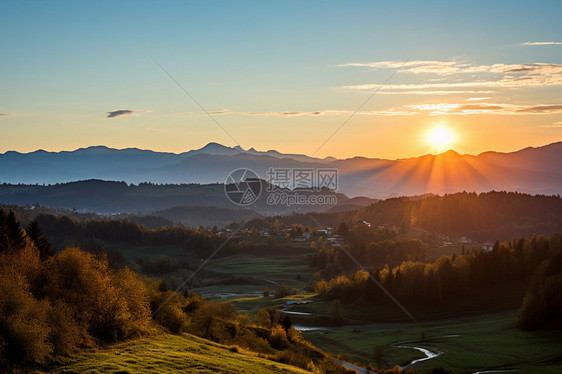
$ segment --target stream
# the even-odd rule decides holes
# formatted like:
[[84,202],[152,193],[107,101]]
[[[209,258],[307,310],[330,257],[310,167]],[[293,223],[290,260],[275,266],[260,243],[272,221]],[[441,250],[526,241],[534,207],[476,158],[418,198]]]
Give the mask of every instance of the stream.
[[[411,349],[417,350],[425,355],[425,357],[413,360],[407,364],[399,367],[401,369],[405,369],[419,362],[430,360],[443,354],[441,351],[433,352],[425,348],[415,346],[407,345],[392,345],[397,348]],[[299,325],[293,325],[294,328],[300,331],[328,330],[334,330],[334,327],[309,326]],[[367,373],[368,371],[364,368],[359,367],[353,364],[340,360],[336,360],[337,362],[346,367],[357,371],[360,373]],[[455,337],[460,335],[448,335],[444,337]],[[346,327],[340,327],[341,329]]]
[[414,349],[419,351],[426,355],[426,357],[418,359],[416,359],[412,361],[406,365],[402,366],[400,366],[400,369],[404,369],[416,363],[432,359],[442,354],[444,352],[438,351],[435,353],[427,349],[421,347],[411,346],[401,345],[397,345],[394,347],[401,348],[410,349]]

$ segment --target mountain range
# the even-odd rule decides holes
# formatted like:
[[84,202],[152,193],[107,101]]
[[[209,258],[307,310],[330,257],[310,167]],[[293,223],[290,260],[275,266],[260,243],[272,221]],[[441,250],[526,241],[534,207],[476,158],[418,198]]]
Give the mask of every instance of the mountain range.
[[111,180],[137,184],[142,182],[163,183],[197,183],[202,184],[223,183],[232,170],[245,167],[256,172],[259,177],[265,180],[269,169],[309,169],[334,168],[338,170],[338,191],[350,196],[364,196],[372,198],[383,198],[401,195],[418,195],[428,193],[442,194],[463,191],[483,192],[493,190],[517,191],[535,194],[560,194],[562,190],[562,141],[548,145],[534,148],[530,147],[511,153],[485,152],[478,155],[460,154],[452,150],[436,155],[431,154],[405,159],[391,160],[360,157],[345,159],[325,158],[321,159],[299,154],[284,154],[274,150],[260,151],[253,149],[245,150],[238,146],[230,147],[215,143],[209,143],[203,148],[177,154],[130,148],[118,150],[99,145],[73,151],[49,152],[43,150],[27,153],[11,151],[0,154],[0,183],[17,184],[52,184],[91,179]]

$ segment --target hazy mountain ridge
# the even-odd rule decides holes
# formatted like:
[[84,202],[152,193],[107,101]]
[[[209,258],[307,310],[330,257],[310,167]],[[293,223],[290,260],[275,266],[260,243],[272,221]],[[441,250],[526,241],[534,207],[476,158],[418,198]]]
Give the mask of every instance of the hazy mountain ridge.
[[[14,185],[4,184],[0,185],[0,204],[24,206],[39,204],[43,206],[104,214],[134,213],[143,215],[157,212],[160,216],[189,225],[199,226],[198,220],[211,225],[242,220],[249,214],[261,215],[282,215],[298,212],[324,211],[337,206],[345,206],[352,209],[367,205],[376,201],[368,198],[349,198],[341,193],[336,193],[337,204],[314,205],[310,204],[293,205],[271,204],[267,202],[268,193],[263,192],[251,206],[243,207],[234,204],[226,197],[224,184],[179,184],[159,185],[148,183],[136,185],[123,182],[107,181],[93,179],[45,186],[39,185]],[[301,195],[317,194],[317,191],[297,191]],[[262,192],[268,188],[267,182],[262,182]],[[330,191],[324,190],[319,193],[334,195]]]
[[451,193],[465,190],[479,192],[494,190],[503,190],[547,194],[558,194],[562,192],[562,141],[537,148],[529,147],[512,153],[485,152],[476,156],[449,151],[438,155],[429,155],[397,160],[357,157],[341,160],[330,158],[320,159],[298,154],[285,154],[272,150],[264,152],[253,149],[245,150],[238,146],[229,147],[216,143],[210,143],[199,149],[177,154],[130,148],[120,150],[99,146],[78,149],[74,151],[48,152],[41,150],[29,153],[7,152],[0,155],[0,183],[51,184],[96,178],[97,179],[123,181],[137,184],[143,182],[166,183],[222,183],[231,171],[238,168],[248,168],[253,170],[263,179],[267,179],[268,168],[337,168],[339,173],[339,191],[351,196],[367,196],[377,198],[400,195],[417,195],[427,193]]

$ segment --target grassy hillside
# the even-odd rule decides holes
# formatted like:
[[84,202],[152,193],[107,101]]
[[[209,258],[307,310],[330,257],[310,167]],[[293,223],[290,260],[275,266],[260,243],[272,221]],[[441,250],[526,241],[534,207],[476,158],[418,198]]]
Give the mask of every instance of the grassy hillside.
[[233,352],[228,347],[205,340],[192,335],[185,335],[181,336],[162,333],[158,335],[113,345],[107,348],[80,354],[67,362],[62,362],[47,372],[56,373],[79,373],[83,374],[108,373],[163,373],[178,372],[201,373],[254,373],[258,374],[293,373],[307,373],[302,369],[268,360],[248,354]]

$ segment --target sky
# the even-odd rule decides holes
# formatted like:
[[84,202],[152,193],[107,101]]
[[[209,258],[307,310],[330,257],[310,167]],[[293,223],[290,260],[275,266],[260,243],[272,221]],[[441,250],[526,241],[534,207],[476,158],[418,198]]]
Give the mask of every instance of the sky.
[[[444,151],[450,148],[460,153],[476,154],[491,150],[505,152],[562,141],[562,1],[472,1],[468,2],[434,1],[294,1],[274,2],[252,1],[4,1],[0,2],[0,151],[69,150],[95,145],[123,148],[132,147],[177,153],[201,147],[210,142],[256,149],[342,158],[358,156],[397,159]],[[446,141],[429,142],[436,127],[447,133]]]

